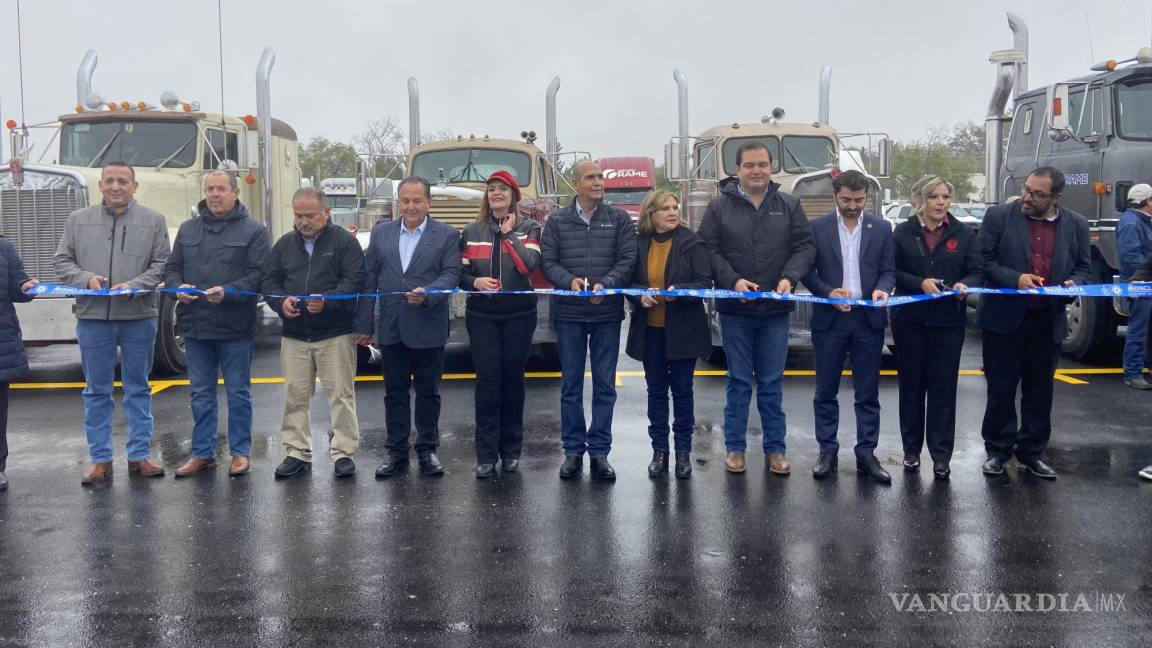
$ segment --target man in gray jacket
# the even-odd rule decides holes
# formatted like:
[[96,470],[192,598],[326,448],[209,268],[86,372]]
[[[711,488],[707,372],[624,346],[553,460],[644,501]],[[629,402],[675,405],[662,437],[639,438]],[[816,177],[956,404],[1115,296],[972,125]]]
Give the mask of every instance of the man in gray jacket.
[[[158,312],[154,293],[108,297],[102,295],[76,298],[77,332],[86,384],[83,394],[85,406],[84,424],[92,462],[80,482],[86,486],[112,477],[112,452],[111,427],[114,410],[112,394],[118,347],[121,352],[121,374],[128,427],[128,471],[150,477],[163,477],[164,469],[149,459],[153,426],[150,386],[147,379],[152,366]],[[120,161],[105,165],[99,184],[103,202],[71,213],[55,257],[55,271],[61,282],[78,288],[119,290],[132,289],[152,290],[160,283],[170,250],[166,221],[161,214],[138,204],[133,197],[138,187],[133,169]]]

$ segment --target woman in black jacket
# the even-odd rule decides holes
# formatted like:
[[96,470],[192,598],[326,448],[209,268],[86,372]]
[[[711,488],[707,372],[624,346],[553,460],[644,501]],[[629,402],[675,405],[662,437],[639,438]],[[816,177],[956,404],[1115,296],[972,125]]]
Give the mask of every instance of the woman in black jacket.
[[[966,324],[966,303],[963,294],[891,308],[890,314],[898,371],[900,426],[904,449],[904,470],[917,473],[920,466],[920,454],[926,439],[936,479],[947,480],[950,476],[949,464],[954,444],[958,371]],[[940,177],[926,177],[913,186],[914,215],[895,228],[896,295],[935,294],[948,289],[964,292],[968,287],[982,285],[983,278],[976,234],[966,225],[950,215],[952,185]]]
[[22,262],[13,245],[4,237],[0,235],[0,491],[7,490],[8,484],[5,474],[8,451],[6,435],[7,428],[9,383],[24,373],[29,367],[22,339],[21,331],[14,304],[33,299],[26,292],[38,283],[26,274]]
[[[696,359],[711,351],[711,338],[702,300],[688,297],[670,298],[644,296],[630,299],[633,307],[626,348],[628,356],[643,362],[648,392],[649,433],[654,453],[647,471],[652,478],[667,474],[669,453],[669,390],[672,395],[674,418],[671,428],[674,436],[676,478],[690,478],[692,470],[690,456],[694,424],[693,381]],[[638,255],[633,277],[633,287],[664,289],[704,289],[712,287],[710,260],[706,245],[695,233],[680,224],[678,198],[668,190],[655,190],[645,198],[638,222]]]
[[467,298],[466,325],[477,376],[475,394],[477,478],[486,479],[496,475],[495,463],[499,460],[505,473],[517,471],[523,440],[523,414],[526,388],[524,374],[537,321],[536,294],[500,295],[482,294],[498,291],[529,291],[533,289],[531,275],[539,266],[541,226],[538,222],[520,217],[517,207],[521,197],[518,181],[508,171],[498,171],[489,176],[477,219],[465,227],[461,237],[462,264],[460,287],[473,293]]

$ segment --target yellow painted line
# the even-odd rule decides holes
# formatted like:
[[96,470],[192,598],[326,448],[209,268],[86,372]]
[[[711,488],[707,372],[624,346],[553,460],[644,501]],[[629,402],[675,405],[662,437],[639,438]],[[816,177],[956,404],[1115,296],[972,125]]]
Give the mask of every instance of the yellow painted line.
[[1090,384],[1086,381],[1082,380],[1065,375],[1060,372],[1054,373],[1054,379],[1068,384],[1081,385]]

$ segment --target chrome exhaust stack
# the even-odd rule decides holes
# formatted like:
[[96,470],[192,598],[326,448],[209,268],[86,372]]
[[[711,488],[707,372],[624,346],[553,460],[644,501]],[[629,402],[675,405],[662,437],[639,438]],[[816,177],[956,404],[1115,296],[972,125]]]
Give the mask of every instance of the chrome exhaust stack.
[[409,100],[409,151],[415,149],[420,143],[420,114],[419,91],[417,80],[413,77],[409,77],[407,81]]
[[547,87],[546,96],[546,154],[551,165],[557,165],[559,153],[559,143],[557,138],[556,125],[557,114],[556,99],[561,83],[560,77],[555,76]]
[[272,69],[275,63],[275,53],[269,46],[263,50],[256,73],[257,115],[257,124],[260,176],[263,190],[263,204],[265,224],[269,232],[274,232],[273,207],[271,122],[270,81]]

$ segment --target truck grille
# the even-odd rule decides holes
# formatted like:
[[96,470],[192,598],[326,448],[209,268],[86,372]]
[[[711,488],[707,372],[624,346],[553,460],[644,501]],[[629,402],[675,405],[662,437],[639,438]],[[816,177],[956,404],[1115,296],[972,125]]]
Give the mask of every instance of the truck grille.
[[800,202],[806,216],[810,220],[828,213],[835,211],[836,207],[835,200],[831,196],[825,197],[810,197],[806,196],[800,198]]
[[12,241],[30,276],[41,281],[52,282],[56,280],[53,260],[59,242],[62,238],[68,215],[86,203],[86,195],[77,185],[38,189],[20,189],[9,187],[0,188],[0,233]]
[[451,225],[460,231],[476,218],[480,206],[478,202],[454,200],[438,200],[434,198],[431,202],[430,209],[431,216],[437,221]]

